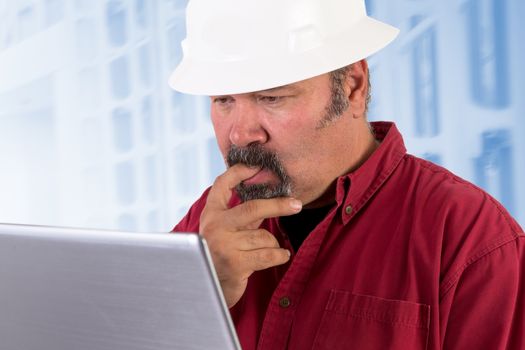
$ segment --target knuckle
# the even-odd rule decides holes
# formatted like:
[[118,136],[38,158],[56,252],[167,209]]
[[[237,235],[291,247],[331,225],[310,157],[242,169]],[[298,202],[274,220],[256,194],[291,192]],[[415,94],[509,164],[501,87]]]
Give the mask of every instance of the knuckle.
[[218,175],[215,180],[215,183],[225,182],[224,181],[226,177],[226,174],[225,173],[221,173],[223,174]]
[[247,242],[250,247],[256,247],[260,245],[261,238],[258,232],[251,232],[251,233],[247,235]]
[[277,239],[274,235],[269,232],[266,232],[266,236],[269,241],[269,245],[270,244],[274,247],[280,247],[279,243]]
[[268,240],[264,231],[262,230],[254,230],[247,235],[247,244],[253,249],[267,245]]
[[220,232],[226,231],[223,224],[224,220],[221,214],[205,209],[202,213],[199,219],[199,231],[204,237],[208,239],[210,235]]
[[199,225],[199,230],[200,234],[204,236],[207,239],[209,239],[210,234],[211,234],[216,231],[216,226],[213,221],[203,220],[202,219]]
[[275,251],[272,249],[266,249],[262,251],[261,251],[259,255],[259,259],[264,265],[268,265],[272,263],[275,260],[276,256]]
[[290,201],[290,199],[288,198],[280,198],[279,201],[279,207],[282,212],[291,212]]
[[272,234],[268,231],[264,229],[260,229],[258,230],[257,231],[257,235],[258,239],[261,243],[261,245],[264,245],[272,247],[278,247],[279,245],[277,240],[273,234]]
[[243,211],[245,215],[249,216],[253,216],[257,214],[259,207],[258,209],[258,205],[256,201],[248,201],[243,204]]
[[223,273],[228,273],[232,271],[238,264],[238,263],[234,256],[231,254],[226,253],[224,250],[215,248],[212,252],[212,256],[217,268],[217,270],[219,270]]
[[227,180],[227,177],[225,173],[218,175],[215,180],[212,187],[214,188],[224,186],[224,184]]
[[221,256],[224,268],[228,271],[232,271],[235,267],[236,266],[236,262],[231,255],[223,255]]

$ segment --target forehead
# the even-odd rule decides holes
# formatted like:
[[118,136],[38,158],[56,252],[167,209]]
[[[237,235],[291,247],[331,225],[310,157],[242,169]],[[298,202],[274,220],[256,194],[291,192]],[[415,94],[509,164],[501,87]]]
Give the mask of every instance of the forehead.
[[303,90],[316,89],[320,87],[324,87],[329,80],[329,74],[328,73],[321,75],[290,84],[285,85],[263,90],[258,92],[265,92],[267,93],[272,92],[294,90]]
[[297,82],[267,89],[241,94],[235,94],[238,95],[269,94],[286,93],[293,94],[297,94],[316,90],[328,87],[329,77],[329,73],[327,73],[322,75],[311,78]]
[[301,82],[297,83],[296,83],[284,85],[268,89],[257,91],[253,93],[269,93],[285,91],[292,91],[301,90],[301,86],[304,85],[299,83]]

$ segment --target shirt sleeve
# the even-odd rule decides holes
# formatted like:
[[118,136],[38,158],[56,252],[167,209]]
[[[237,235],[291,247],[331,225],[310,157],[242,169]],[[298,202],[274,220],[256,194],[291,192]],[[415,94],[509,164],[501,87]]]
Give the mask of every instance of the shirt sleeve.
[[209,192],[211,188],[207,188],[198,200],[192,205],[187,213],[181,220],[173,229],[171,232],[187,232],[198,233],[199,231],[200,216],[205,206]]
[[525,236],[521,235],[515,239],[489,252],[475,260],[467,263],[456,284],[441,297],[440,308],[441,349],[462,349],[521,350],[525,349]]

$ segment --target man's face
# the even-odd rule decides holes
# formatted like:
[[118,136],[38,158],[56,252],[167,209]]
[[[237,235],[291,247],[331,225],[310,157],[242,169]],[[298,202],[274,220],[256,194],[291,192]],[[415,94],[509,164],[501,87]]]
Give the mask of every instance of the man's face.
[[347,125],[348,123],[330,115],[334,99],[332,85],[329,73],[320,76],[282,87],[252,93],[211,97],[211,115],[219,147],[229,166],[239,163],[261,168],[255,176],[242,182],[236,189],[243,201],[254,199],[290,196],[301,199],[305,205],[322,195],[334,178],[333,171],[334,166],[341,158],[344,131],[337,124]]

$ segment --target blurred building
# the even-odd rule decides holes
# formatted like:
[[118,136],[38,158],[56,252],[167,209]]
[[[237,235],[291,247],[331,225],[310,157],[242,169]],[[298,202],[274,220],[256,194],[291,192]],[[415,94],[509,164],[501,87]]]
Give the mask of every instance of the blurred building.
[[[224,164],[217,151],[208,117],[208,99],[190,97],[171,91],[167,86],[167,77],[180,58],[180,42],[184,35],[184,1],[82,1],[44,0],[40,1],[4,1],[1,6],[0,55],[0,123],[7,126],[2,133],[16,135],[16,140],[2,143],[3,152],[13,160],[4,165],[10,177],[3,176],[1,187],[11,197],[2,199],[0,218],[19,218],[18,209],[34,213],[25,221],[96,227],[115,227],[131,230],[167,230],[184,213],[200,191],[211,182]],[[12,212],[6,207],[13,201],[18,203]],[[18,178],[19,182],[15,187],[10,180]]]
[[[180,42],[185,35],[184,11],[186,0],[32,0],[16,1],[0,0],[0,221],[140,230],[170,230],[190,205],[224,168],[222,158],[218,152],[209,118],[209,98],[183,95],[168,89],[167,78],[181,57]],[[501,201],[521,222],[525,223],[525,185],[518,179],[525,178],[525,164],[519,151],[525,152],[524,127],[518,120],[524,112],[525,53],[519,14],[525,13],[525,4],[519,0],[371,0],[366,2],[372,15],[401,28],[403,32],[395,43],[369,61],[372,73],[373,97],[370,120],[394,120],[403,132],[410,152],[440,164],[485,188]]]
[[522,63],[525,58],[525,46],[521,43],[525,30],[521,25],[521,14],[525,13],[525,4],[518,0],[460,0],[454,1],[406,0],[402,1],[368,0],[367,5],[373,16],[394,24],[403,30],[400,37],[389,50],[371,58],[374,101],[369,119],[393,119],[401,129],[410,152],[444,166],[488,191],[506,206],[521,223],[525,223],[525,187],[519,179],[525,177],[524,144],[523,139],[525,127],[522,122],[525,105],[523,100],[525,69]]

